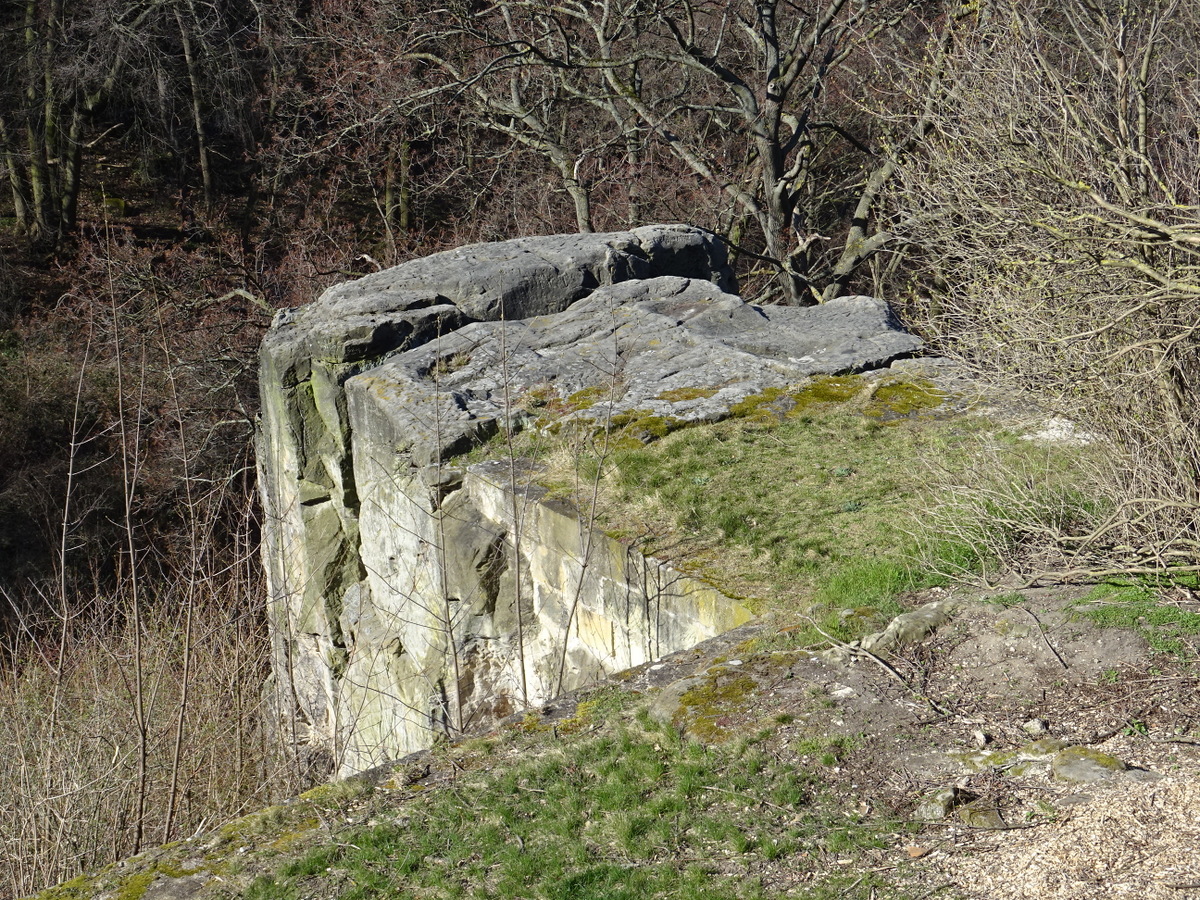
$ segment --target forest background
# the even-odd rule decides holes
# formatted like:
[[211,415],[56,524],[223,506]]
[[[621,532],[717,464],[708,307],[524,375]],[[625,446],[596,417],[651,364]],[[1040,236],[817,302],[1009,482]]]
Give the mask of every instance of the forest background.
[[636,0],[504,0],[445,4],[254,0],[15,0],[0,7],[0,636],[0,739],[10,751],[0,773],[0,896],[15,897],[292,791],[316,777],[265,728],[259,707],[266,657],[254,487],[255,351],[275,309],[308,303],[324,286],[420,255],[475,241],[682,221],[710,228],[728,243],[744,295],[754,302],[812,304],[849,292],[881,296],[936,349],[1037,393],[1113,448],[1111,465],[1093,474],[1093,498],[1062,518],[1022,519],[1019,478],[1004,473],[968,501],[1021,539],[980,550],[1075,577],[1199,569],[1200,388],[1200,11],[1174,0]]

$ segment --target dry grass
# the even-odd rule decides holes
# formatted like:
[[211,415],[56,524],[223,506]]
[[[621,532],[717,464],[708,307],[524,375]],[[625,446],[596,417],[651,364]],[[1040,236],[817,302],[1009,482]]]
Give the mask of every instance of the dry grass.
[[988,18],[960,34],[946,63],[956,84],[955,96],[921,149],[901,166],[892,199],[910,222],[900,230],[912,251],[896,296],[911,295],[910,316],[938,345],[998,378],[1035,390],[1085,430],[1106,439],[1118,453],[1103,491],[1112,502],[1104,517],[1059,528],[1068,556],[1086,544],[1089,570],[1120,569],[1134,573],[1172,568],[1195,571],[1200,544],[1200,403],[1200,254],[1195,173],[1200,165],[1197,144],[1175,138],[1200,118],[1200,97],[1183,75],[1198,49],[1195,5],[1166,5],[1143,17],[1113,13],[1084,1],[1035,3],[999,2]]
[[141,558],[147,568],[152,560],[162,577],[136,594],[126,576],[113,593],[79,586],[53,601],[60,614],[38,623],[24,617],[20,634],[9,641],[0,673],[0,818],[5,824],[0,842],[0,898],[20,897],[155,844],[177,839],[297,789],[299,782],[264,727],[261,693],[267,655],[258,562],[244,540],[233,542],[236,554],[206,552],[200,544],[183,560]]

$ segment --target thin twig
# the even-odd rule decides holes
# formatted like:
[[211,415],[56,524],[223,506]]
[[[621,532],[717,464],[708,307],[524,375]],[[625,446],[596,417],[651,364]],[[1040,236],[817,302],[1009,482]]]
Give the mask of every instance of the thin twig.
[[856,656],[865,656],[874,662],[915,696],[924,701],[937,713],[942,716],[950,716],[954,714],[935,700],[921,693],[892,666],[870,650],[841,641],[824,631],[811,617],[804,616],[814,629],[834,645]]
[[1036,615],[1028,609],[1022,606],[1015,607],[1020,609],[1030,616],[1038,627],[1038,632],[1046,646],[1060,664],[1064,670],[1070,669],[1068,665],[1063,659],[1056,649],[1052,646],[1042,628],[1042,624]]
[[711,786],[705,786],[704,790],[724,793],[757,803],[786,813],[792,813],[794,811],[762,799],[753,797],[742,792]]

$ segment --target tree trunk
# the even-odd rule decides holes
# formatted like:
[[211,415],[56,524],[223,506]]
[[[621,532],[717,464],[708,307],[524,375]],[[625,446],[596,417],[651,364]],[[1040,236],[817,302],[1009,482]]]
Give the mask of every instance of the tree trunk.
[[31,226],[28,187],[11,144],[11,135],[5,120],[0,116],[0,146],[4,146],[4,168],[10,184],[16,222],[16,229],[19,234],[26,234]]
[[[178,8],[175,9],[175,17],[179,31],[187,73],[190,95],[190,106],[197,147],[199,168],[201,173],[204,203],[206,208],[211,206],[213,195],[213,186],[208,148],[205,136],[200,100],[202,88],[190,37]],[[193,22],[197,21],[194,4],[188,0],[188,8]]]
[[77,107],[73,112],[70,128],[60,156],[60,173],[57,221],[55,235],[56,244],[60,244],[75,227],[77,218],[78,200],[81,184],[82,141],[84,125],[84,115]]

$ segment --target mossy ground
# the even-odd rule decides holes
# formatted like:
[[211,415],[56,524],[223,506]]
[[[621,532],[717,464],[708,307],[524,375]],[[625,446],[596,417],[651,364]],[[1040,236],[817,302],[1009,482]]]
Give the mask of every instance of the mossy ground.
[[[900,611],[888,602],[898,593],[928,582],[915,561],[920,514],[934,460],[964,465],[981,432],[968,422],[953,428],[936,423],[900,421],[886,427],[856,408],[828,401],[828,395],[854,397],[858,391],[838,395],[825,383],[821,403],[798,415],[769,413],[771,398],[739,418],[708,426],[678,430],[642,447],[615,446],[604,461],[597,508],[600,525],[648,553],[665,557],[730,594],[748,600],[760,609],[809,613],[814,609],[877,608],[881,617]],[[598,459],[583,457],[581,483],[597,476]],[[837,619],[826,623],[838,630]]]
[[759,686],[752,678],[739,672],[720,669],[707,675],[705,679],[682,695],[680,702],[680,710],[671,723],[706,743],[718,743],[729,739],[732,733],[727,727],[725,718],[731,709],[739,706]]

